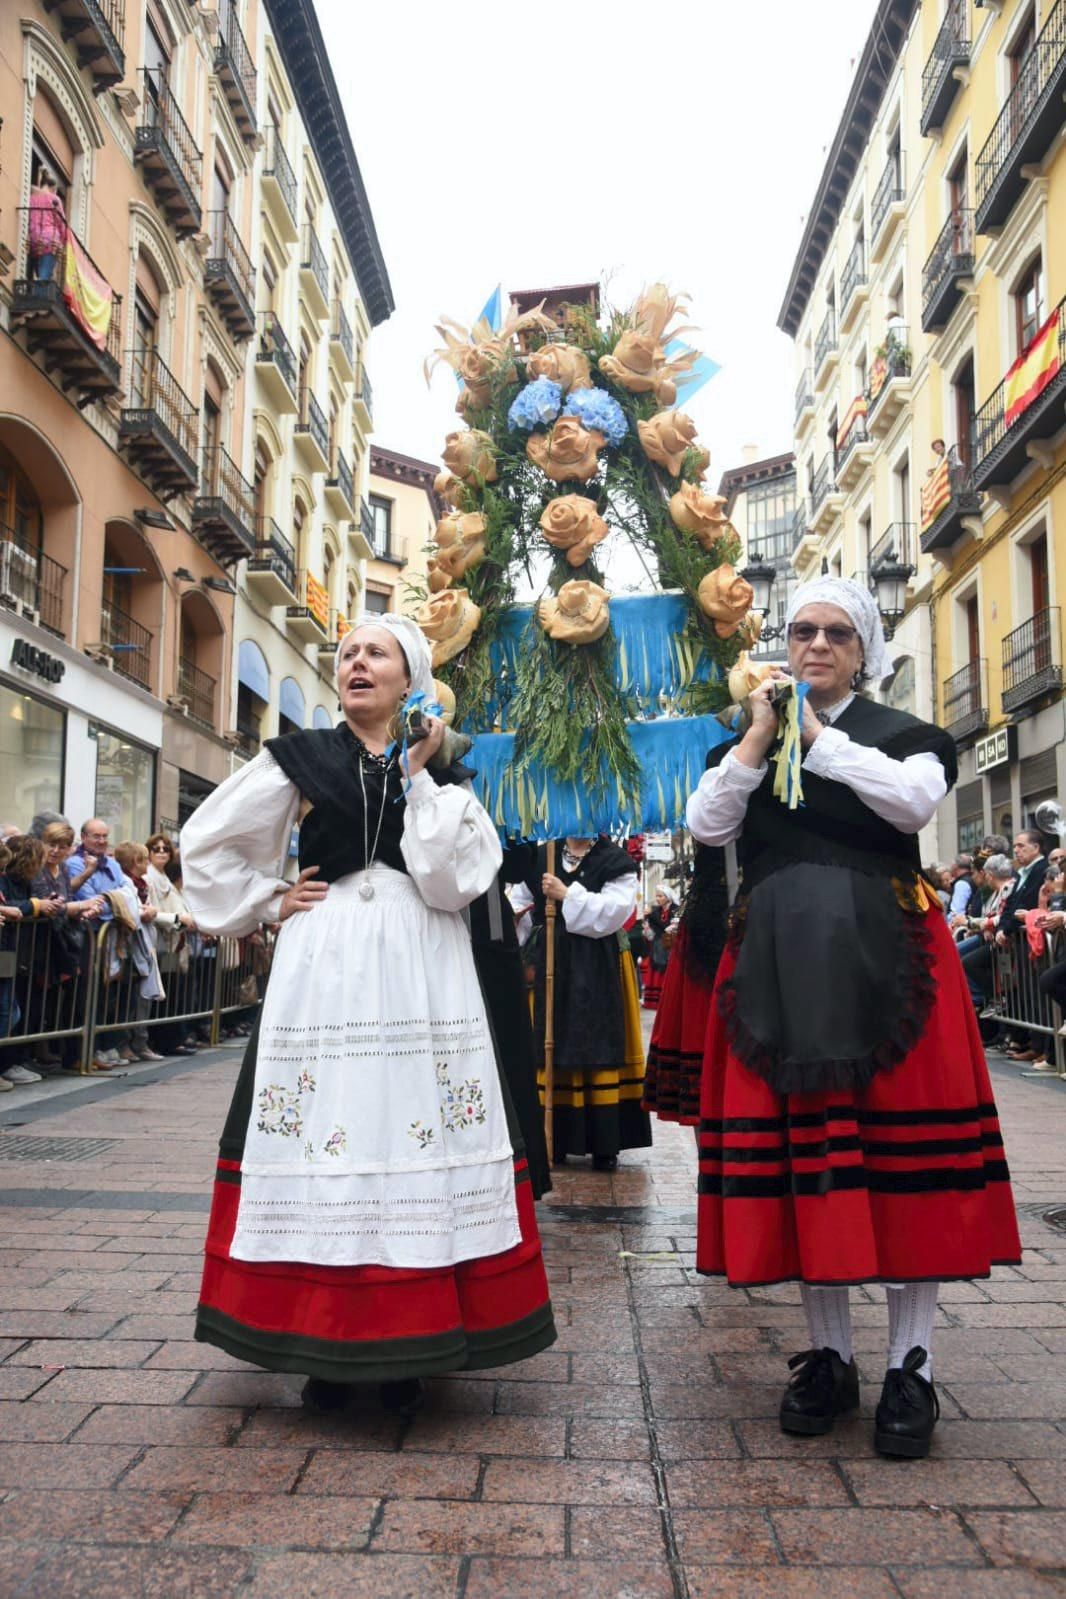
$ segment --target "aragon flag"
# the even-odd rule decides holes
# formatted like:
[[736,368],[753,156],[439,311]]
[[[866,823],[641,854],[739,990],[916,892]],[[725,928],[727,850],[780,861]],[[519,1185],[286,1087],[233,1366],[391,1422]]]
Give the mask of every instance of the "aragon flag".
[[105,349],[112,316],[113,290],[92,263],[72,231],[68,229],[64,266],[63,297],[70,311],[91,341],[101,350]]
[[1009,429],[1055,378],[1063,363],[1062,308],[1060,304],[1007,372],[1005,383],[1005,426]]
[[934,471],[931,472],[921,490],[921,532],[925,532],[950,502],[952,494],[949,461],[944,457]]

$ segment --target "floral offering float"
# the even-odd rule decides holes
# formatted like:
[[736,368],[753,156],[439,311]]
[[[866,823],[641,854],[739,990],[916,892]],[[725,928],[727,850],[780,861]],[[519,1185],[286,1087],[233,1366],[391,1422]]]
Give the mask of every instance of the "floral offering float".
[[755,663],[746,651],[741,653],[728,675],[728,685],[731,699],[735,703],[742,703],[771,673],[774,667],[768,662]]
[[698,484],[682,483],[669,502],[670,515],[676,528],[693,536],[704,550],[710,551],[724,533],[733,532],[732,525],[722,509],[726,503],[725,497],[704,492]]
[[672,406],[677,396],[677,379],[690,369],[695,359],[695,352],[689,351],[669,359],[664,346],[691,330],[683,326],[670,326],[687,296],[671,296],[663,284],[655,284],[638,299],[631,311],[634,326],[623,333],[612,353],[600,357],[599,368],[611,381],[635,394],[652,394],[661,405]]
[[539,524],[545,539],[550,545],[564,555],[569,565],[577,567],[586,563],[593,548],[608,536],[608,525],[597,511],[594,502],[582,495],[570,494],[552,499],[543,512]]
[[709,465],[710,458],[708,452],[696,449],[696,425],[685,413],[665,409],[648,420],[638,422],[638,435],[645,454],[653,463],[664,468],[673,478],[678,476],[690,450],[694,452],[693,462],[697,473],[701,475]]
[[545,433],[532,433],[526,444],[526,453],[529,460],[555,482],[587,481],[596,474],[599,464],[598,452],[606,443],[605,436],[597,430],[587,430],[576,416],[563,416]]
[[465,504],[466,486],[462,480],[450,472],[443,471],[434,479],[434,492],[443,501],[454,508],[460,508]]
[[481,620],[481,611],[464,588],[449,588],[430,597],[417,611],[415,619],[431,645],[431,662],[434,672],[449,661],[468,645]]
[[465,575],[467,571],[481,562],[485,555],[486,518],[479,512],[464,513],[455,512],[439,521],[436,531],[437,549],[429,564],[428,580],[431,592],[438,592]]
[[721,639],[732,638],[739,630],[750,609],[754,595],[751,585],[735,571],[732,565],[724,564],[706,575],[699,585],[698,597],[703,613],[713,621],[716,632]]
[[525,363],[529,379],[546,378],[559,385],[564,393],[576,389],[587,389],[591,386],[592,380],[589,358],[581,349],[567,344],[549,343],[532,352]]
[[540,600],[537,611],[539,621],[547,634],[555,640],[573,645],[591,644],[604,636],[609,624],[609,596],[604,588],[590,580],[571,580],[563,585],[556,596],[545,596]]
[[490,435],[478,429],[466,429],[448,434],[442,456],[446,469],[467,486],[494,483],[498,475],[494,445]]

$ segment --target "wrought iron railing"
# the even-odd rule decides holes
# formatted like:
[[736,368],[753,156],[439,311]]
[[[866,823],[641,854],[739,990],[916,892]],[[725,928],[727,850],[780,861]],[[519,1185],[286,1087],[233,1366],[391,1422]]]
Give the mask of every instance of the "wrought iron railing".
[[77,248],[96,274],[106,283],[106,278],[65,219],[57,230],[63,235],[56,244],[49,276],[45,279],[39,276],[41,256],[33,256],[29,231],[30,207],[19,208],[21,245],[20,254],[20,274],[14,286],[14,315],[31,314],[36,305],[62,307],[67,318],[76,324],[85,340],[99,350],[101,358],[114,366],[116,380],[121,366],[122,297],[112,291],[110,315],[102,343],[80,306],[73,288],[67,289],[67,251]]
[[272,124],[267,127],[263,170],[264,176],[272,177],[277,184],[292,219],[296,221],[298,206],[296,176],[286,154],[280,130]]
[[333,466],[330,475],[329,482],[336,485],[348,506],[354,505],[354,481],[352,471],[342,451],[337,448],[334,452]]
[[255,517],[256,548],[254,560],[258,562],[269,562],[290,591],[296,592],[296,556],[294,547],[281,531],[280,527],[272,517],[261,514]]
[[896,522],[889,525],[885,532],[870,549],[868,560],[869,571],[873,576],[881,566],[896,563],[912,567],[916,566],[917,538],[917,528],[912,522]]
[[817,512],[821,504],[827,496],[837,490],[835,467],[833,455],[829,453],[823,460],[816,472],[811,487],[811,499],[813,512]]
[[309,387],[305,384],[300,388],[298,417],[295,432],[308,432],[323,456],[329,457],[329,431],[325,416]]
[[[1022,421],[1039,395],[1008,421],[1007,382],[1006,376],[974,417],[974,465],[978,467],[1007,436],[1013,427]],[[1059,372],[1066,370],[1066,296],[1056,307],[1058,321],[1055,336],[1055,370]],[[1023,353],[1032,348],[1033,340]]]
[[202,473],[198,497],[218,499],[241,525],[250,530],[254,522],[255,490],[224,448],[214,447],[203,450]]
[[0,521],[0,603],[37,613],[42,626],[55,633],[62,635],[63,607],[63,593],[67,569],[45,554],[16,529]]
[[970,276],[974,267],[974,224],[972,208],[955,208],[948,217],[923,268],[922,287],[923,314],[927,313],[949,277]]
[[811,514],[809,502],[800,497],[793,513],[792,523],[793,549],[808,532],[811,518]]
[[224,209],[208,212],[207,222],[211,240],[211,252],[206,264],[209,270],[215,262],[228,269],[249,306],[254,305],[255,289],[255,269],[241,239],[236,225],[230,215]]
[[198,205],[202,187],[202,155],[180,110],[162,68],[141,68],[144,90],[144,118],[137,132],[137,145],[153,144],[158,136],[164,140],[194,202]]
[[865,415],[857,415],[852,418],[846,434],[840,439],[836,449],[836,467],[838,478],[845,463],[857,445],[869,443],[870,439]]
[[980,212],[999,174],[1008,161],[1014,148],[1028,133],[1030,121],[1053,74],[1058,68],[1066,51],[1066,0],[1058,0],[1031,48],[1020,64],[1018,75],[988,138],[977,157],[975,167],[976,209]]
[[892,206],[905,200],[904,175],[904,160],[902,152],[894,152],[890,157],[876,187],[871,207],[871,230],[874,237],[878,235]]
[[806,368],[801,375],[795,390],[795,416],[797,420],[806,408],[814,405],[813,379],[811,370]]
[[220,39],[216,54],[216,72],[227,56],[235,77],[239,79],[245,98],[253,116],[255,110],[257,73],[253,58],[240,25],[236,6],[232,0],[223,0],[220,9]]
[[190,716],[212,727],[215,719],[216,679],[200,669],[191,661],[183,658],[179,660],[178,695],[187,701]]
[[922,86],[921,124],[924,132],[927,125],[934,125],[928,121],[945,80],[956,66],[968,62],[970,53],[970,39],[966,0],[949,0],[946,14],[923,72]]
[[908,332],[906,328],[898,324],[887,333],[884,343],[877,351],[870,369],[868,386],[866,392],[868,420],[875,409],[886,389],[893,380],[908,377],[911,372],[912,357],[908,342]]
[[1060,608],[1050,607],[1038,612],[1029,620],[1005,635],[1002,646],[1002,682],[1003,708],[1007,713],[1026,701],[1062,684],[1062,668]]
[[129,367],[128,410],[152,411],[188,456],[195,459],[198,412],[156,350],[141,348],[128,351]]
[[313,227],[308,223],[303,225],[300,259],[301,269],[310,271],[318,285],[324,300],[329,299],[329,274],[326,258]]
[[276,314],[271,309],[259,313],[259,333],[256,360],[264,362],[269,362],[277,366],[293,395],[297,394],[298,382],[297,364],[294,352],[285,335]]
[[378,554],[386,553],[377,549],[376,523],[373,512],[369,504],[365,499],[360,499],[360,529],[369,546]]
[[814,369],[817,373],[828,354],[837,349],[837,329],[835,308],[830,307],[819,330],[815,343],[814,364]]
[[150,688],[152,634],[115,603],[106,600],[101,607],[101,641],[111,649],[115,670],[146,688]]
[[356,396],[363,404],[368,414],[372,419],[373,413],[373,392],[371,383],[365,367],[361,365],[359,371]]
[[987,662],[985,658],[973,659],[943,683],[943,718],[945,728],[960,737],[968,731],[974,731],[987,723],[987,697],[984,690],[987,674]]
[[98,29],[109,34],[117,51],[122,51],[124,44],[125,10],[125,0],[81,0],[91,15]]
[[847,307],[856,289],[867,282],[866,252],[864,239],[857,239],[845,265],[841,278],[840,298],[842,311]]
[[335,299],[332,308],[330,331],[331,340],[337,341],[345,351],[350,364],[354,364],[354,339],[351,325],[339,300]]

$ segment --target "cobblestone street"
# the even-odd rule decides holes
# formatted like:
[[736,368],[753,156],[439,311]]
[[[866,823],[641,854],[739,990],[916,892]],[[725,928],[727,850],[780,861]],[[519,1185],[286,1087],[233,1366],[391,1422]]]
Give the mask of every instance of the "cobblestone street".
[[824,1440],[787,1440],[775,1422],[787,1356],[807,1342],[795,1291],[734,1292],[694,1276],[694,1150],[691,1132],[657,1128],[655,1151],[626,1157],[614,1179],[572,1166],[540,1213],[560,1335],[556,1346],[524,1366],[433,1383],[425,1409],[407,1426],[385,1420],[371,1399],[342,1419],[310,1419],[299,1407],[300,1380],[253,1371],[191,1339],[215,1143],[237,1067],[235,1052],[8,1103],[0,1120],[0,1202],[5,1232],[0,1284],[0,1596],[367,1595],[379,1599],[506,1599],[510,1594],[589,1599],[818,1595],[818,1599],[1036,1596],[1061,1592],[1066,1573],[1066,1237],[1043,1218],[1066,1201],[1066,1085],[993,1068],[1027,1247],[1024,1268],[943,1289],[935,1356],[943,1415],[928,1462],[883,1462],[872,1453],[870,1414],[879,1392],[885,1335],[883,1294],[854,1295],[854,1313],[865,1413]]

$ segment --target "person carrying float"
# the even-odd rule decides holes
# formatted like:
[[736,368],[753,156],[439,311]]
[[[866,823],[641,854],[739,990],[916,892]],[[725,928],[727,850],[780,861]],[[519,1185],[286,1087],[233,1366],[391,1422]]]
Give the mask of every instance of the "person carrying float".
[[[433,697],[428,645],[408,619],[378,614],[363,616],[337,649],[337,682],[343,718],[333,730],[308,730],[269,740],[264,751],[208,798],[182,830],[185,891],[199,926],[213,934],[243,936],[263,922],[281,922],[269,985],[223,1130],[195,1336],[259,1367],[308,1375],[303,1398],[310,1409],[340,1409],[355,1383],[379,1383],[386,1407],[409,1413],[421,1398],[421,1378],[437,1373],[509,1364],[547,1347],[555,1336],[525,1160],[502,1084],[461,910],[494,884],[502,856],[496,832],[468,785],[429,764],[444,739],[443,722],[427,714],[421,739],[396,749],[398,708],[429,705]],[[300,875],[292,887],[280,875],[298,822]]]
[[[780,1407],[780,1426],[789,1433],[821,1434],[860,1402],[848,1309],[849,1285],[884,1283],[888,1302],[888,1365],[874,1424],[874,1445],[885,1455],[926,1455],[938,1412],[930,1357],[940,1281],[986,1277],[994,1265],[1018,1263],[1020,1249],[1009,1178],[989,1076],[962,970],[935,893],[921,876],[918,837],[957,778],[955,744],[943,730],[863,696],[861,686],[884,676],[885,640],[873,597],[854,582],[821,577],[797,588],[788,607],[788,675],[776,669],[750,696],[752,724],[718,767],[705,773],[688,804],[687,823],[698,841],[718,848],[736,839],[743,880],[709,1015],[700,1102],[697,1269],[743,1287],[799,1281],[813,1347],[789,1362],[794,1371]],[[783,694],[786,710],[783,740],[774,700]]]

